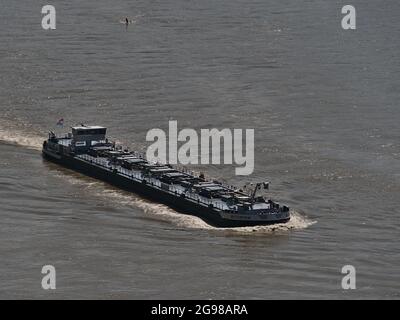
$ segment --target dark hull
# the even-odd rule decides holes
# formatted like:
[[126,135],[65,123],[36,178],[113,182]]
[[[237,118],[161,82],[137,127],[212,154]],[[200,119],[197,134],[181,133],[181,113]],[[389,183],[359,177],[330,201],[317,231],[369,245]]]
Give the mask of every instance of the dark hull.
[[265,225],[287,222],[289,219],[272,222],[266,221],[236,220],[226,219],[220,216],[219,212],[211,208],[207,208],[199,204],[160,190],[156,190],[150,186],[111,172],[85,162],[78,160],[73,157],[66,155],[60,155],[51,153],[44,150],[43,155],[45,159],[86,175],[101,180],[118,187],[124,190],[132,192],[142,196],[152,201],[164,204],[182,213],[196,216],[202,219],[211,225],[217,227],[225,228],[230,227],[239,227]]

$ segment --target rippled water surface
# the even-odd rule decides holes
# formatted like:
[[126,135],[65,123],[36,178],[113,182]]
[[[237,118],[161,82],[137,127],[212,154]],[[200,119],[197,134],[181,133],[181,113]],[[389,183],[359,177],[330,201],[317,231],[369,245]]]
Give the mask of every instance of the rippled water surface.
[[[399,50],[400,8],[397,1],[352,1],[357,10],[357,31],[341,30],[341,1],[258,1],[254,0],[186,1],[181,0],[127,1],[120,0],[52,1],[57,11],[57,30],[47,32],[41,28],[41,1],[22,1],[1,0],[0,20],[0,298],[199,298],[203,299],[362,298],[399,298],[400,168]],[[65,118],[66,127],[81,122],[108,126],[110,135],[127,146],[144,151],[146,131],[156,127],[167,129],[169,119],[178,120],[179,128],[255,128],[255,172],[249,177],[236,177],[233,166],[195,166],[210,176],[239,186],[247,182],[271,180],[270,196],[293,208],[293,218],[288,225],[217,230],[197,218],[180,214],[170,209],[42,160],[40,152],[42,141],[60,118]],[[55,265],[57,272],[57,290],[50,292],[41,289],[41,267],[48,264]],[[353,264],[357,271],[357,290],[341,290],[342,265]],[[126,16],[133,20],[127,29],[120,21]]]

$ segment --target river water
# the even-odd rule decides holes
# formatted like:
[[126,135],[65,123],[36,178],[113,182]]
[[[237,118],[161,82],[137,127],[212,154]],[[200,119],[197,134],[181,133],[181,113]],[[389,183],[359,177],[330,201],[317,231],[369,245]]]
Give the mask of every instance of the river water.
[[[44,31],[41,26],[41,1],[22,1],[1,0],[0,31],[0,298],[41,298],[232,299],[399,298],[400,164],[399,52],[400,8],[398,1],[351,1],[357,11],[357,30],[341,29],[341,1],[202,0],[72,1],[51,1],[57,12],[57,29]],[[293,218],[288,225],[219,230],[194,217],[189,216],[44,161],[39,150],[49,130],[63,131],[55,126],[60,117],[65,119],[65,129],[80,122],[107,126],[112,137],[134,149],[144,151],[148,145],[144,137],[151,128],[168,128],[168,120],[177,120],[179,128],[255,128],[255,170],[251,176],[236,176],[234,166],[198,165],[194,169],[203,171],[209,176],[240,186],[247,182],[272,181],[269,196],[293,208]],[[45,291],[41,287],[43,265],[52,265],[56,268],[57,290]],[[343,265],[353,265],[356,270],[356,290],[342,290]],[[127,28],[120,21],[127,16],[133,21]]]

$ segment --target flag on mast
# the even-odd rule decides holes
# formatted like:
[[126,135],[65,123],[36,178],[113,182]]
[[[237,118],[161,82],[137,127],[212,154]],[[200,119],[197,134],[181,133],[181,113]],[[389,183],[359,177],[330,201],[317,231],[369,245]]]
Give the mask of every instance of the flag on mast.
[[57,126],[63,127],[62,126],[64,125],[64,119],[62,118],[57,122]]

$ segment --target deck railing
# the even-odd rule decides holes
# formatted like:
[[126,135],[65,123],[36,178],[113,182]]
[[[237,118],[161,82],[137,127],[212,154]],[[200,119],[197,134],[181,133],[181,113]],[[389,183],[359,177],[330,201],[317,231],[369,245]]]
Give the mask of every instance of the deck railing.
[[[110,171],[116,170],[116,172],[122,175],[130,178],[134,178],[139,181],[145,180],[147,184],[161,188],[161,181],[157,179],[151,177],[147,177],[141,173],[133,170],[131,170],[110,164],[109,160],[102,158],[97,158],[86,154],[82,154],[77,156],[79,158],[88,162],[95,164],[104,168]],[[169,185],[169,191],[178,195],[185,194],[185,197],[197,202],[208,206],[213,205],[216,209],[224,210],[228,208],[226,204],[222,204],[221,201],[217,201],[212,199],[209,200],[202,197],[197,194],[184,191],[182,187],[178,187],[173,185]]]

